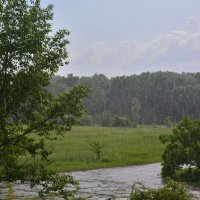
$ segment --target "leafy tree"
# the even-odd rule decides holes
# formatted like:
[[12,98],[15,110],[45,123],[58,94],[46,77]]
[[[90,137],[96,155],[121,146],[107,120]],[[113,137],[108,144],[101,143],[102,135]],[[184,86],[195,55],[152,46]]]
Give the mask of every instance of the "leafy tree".
[[134,97],[131,102],[131,108],[132,116],[131,114],[132,119],[134,122],[138,122],[139,114],[139,110],[140,112],[141,107],[140,103],[138,99]]
[[[43,186],[40,195],[43,199],[46,193],[51,192],[56,192],[61,195],[66,199],[73,193],[65,189],[66,183],[73,184],[76,188],[78,185],[71,176],[59,176],[45,167],[49,161],[48,156],[50,152],[46,148],[45,142],[47,138],[51,138],[52,134],[62,135],[65,131],[69,131],[81,116],[83,112],[82,107],[82,99],[86,96],[87,90],[85,87],[77,87],[67,93],[55,98],[44,89],[48,82],[57,71],[59,67],[66,63],[67,55],[66,46],[69,42],[65,37],[70,33],[66,30],[59,30],[56,34],[51,34],[51,23],[53,15],[53,6],[51,5],[41,9],[40,0],[1,0],[0,3],[0,63],[0,182],[7,181],[13,182],[17,180],[24,182],[30,183],[31,187],[38,185]],[[55,134],[51,133],[54,129]]]
[[177,175],[179,171],[188,171],[182,166],[187,166],[190,172],[192,168],[196,167],[199,174],[200,170],[200,120],[191,120],[188,118],[186,118],[181,121],[173,131],[173,135],[165,135],[161,136],[161,140],[162,142],[167,144],[164,151],[163,158],[162,169],[162,173],[163,177],[167,176],[177,178]]

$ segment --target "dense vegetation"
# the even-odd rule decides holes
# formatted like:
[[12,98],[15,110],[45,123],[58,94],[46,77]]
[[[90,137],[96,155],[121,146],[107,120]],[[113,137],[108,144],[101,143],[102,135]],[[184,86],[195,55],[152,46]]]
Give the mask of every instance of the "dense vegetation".
[[147,72],[139,75],[124,76],[111,78],[110,79],[101,74],[96,74],[91,77],[78,77],[71,74],[66,77],[61,77],[57,76],[53,78],[48,88],[54,95],[58,95],[62,92],[80,84],[86,85],[92,89],[92,91],[88,97],[85,106],[89,113],[82,120],[82,125],[92,125],[99,124],[103,126],[133,126],[137,124],[161,124],[170,125],[179,121],[186,116],[194,119],[199,117],[200,109],[200,73],[184,73],[180,74],[171,72],[159,72],[151,73]]
[[[85,103],[85,108],[88,112],[81,121],[81,125],[96,125],[122,127],[134,126],[138,124],[159,124],[172,125],[185,116],[198,119],[200,108],[200,73],[192,74],[180,74],[168,72],[146,73],[124,77],[117,77],[109,79],[102,74],[89,77],[76,77],[71,74],[66,77],[53,77],[60,67],[67,63],[68,54],[65,47],[69,42],[66,38],[70,32],[66,30],[60,30],[52,35],[53,6],[41,7],[40,0],[9,0],[0,2],[0,10],[1,14],[0,21],[0,41],[1,45],[0,56],[0,182],[11,182],[20,181],[24,183],[29,183],[31,187],[39,186],[40,190],[39,194],[42,199],[50,192],[61,196],[65,199],[69,199],[78,188],[78,183],[69,175],[60,175],[55,172],[76,169],[84,169],[98,167],[105,167],[134,164],[139,164],[160,161],[161,155],[164,145],[159,143],[158,136],[169,129],[150,129],[146,132],[146,129],[101,129],[99,133],[97,129],[81,128],[78,133],[61,140],[53,141],[57,136],[61,137],[75,125],[83,113],[83,99],[87,96],[88,90],[87,86],[92,89],[90,94]],[[181,151],[179,159],[169,160],[170,164],[176,161],[173,173],[178,169],[180,164],[188,164],[195,167],[199,170],[199,140],[195,143],[192,139],[194,150],[187,146]],[[181,155],[183,150],[193,157],[189,160]],[[194,124],[193,132],[198,131],[198,124]],[[72,185],[75,190],[67,190],[67,185]],[[50,157],[53,145],[55,151]],[[185,162],[178,162],[182,157]],[[50,158],[55,163],[50,164]],[[50,79],[52,84],[48,85]]]
[[[129,128],[93,127],[86,127],[81,126],[77,127],[74,127],[70,133],[65,136],[53,141],[48,142],[48,148],[53,151],[50,157],[52,161],[51,168],[57,171],[61,172],[74,170],[89,169],[105,167],[123,166],[137,164],[141,164],[152,163],[161,161],[161,156],[164,150],[164,145],[159,141],[159,137],[161,134],[168,135],[172,132],[170,128],[145,127]],[[93,141],[100,146],[100,159],[99,159],[97,150],[91,148],[90,141]]]
[[161,135],[161,141],[167,144],[165,148],[163,156],[162,169],[162,177],[171,177],[173,178],[191,182],[198,182],[199,184],[200,178],[200,120],[191,120],[186,118],[181,121],[173,131],[173,134],[167,135]]
[[58,70],[60,66],[65,64],[68,56],[66,46],[69,42],[67,39],[69,32],[64,29],[52,34],[53,5],[42,8],[40,4],[40,0],[4,0],[0,2],[0,68],[0,183],[20,181],[24,183],[29,183],[31,187],[38,186],[40,196],[43,200],[48,192],[52,192],[66,199],[74,193],[66,189],[66,184],[74,185],[76,190],[78,183],[69,175],[65,175],[61,176],[47,169],[50,151],[47,151],[45,143],[47,139],[50,139],[53,131],[58,135],[62,135],[71,129],[72,125],[75,125],[77,121],[82,115],[83,111],[82,106],[82,101],[88,90],[84,87],[76,87],[69,92],[56,97],[51,95],[48,91],[44,89],[52,77]]
[[173,181],[173,180],[168,179],[167,178],[166,183],[163,187],[157,189],[153,189],[147,188],[143,185],[141,184],[134,184],[132,193],[130,199],[131,200],[192,200],[192,196],[189,191],[186,185],[185,184]]

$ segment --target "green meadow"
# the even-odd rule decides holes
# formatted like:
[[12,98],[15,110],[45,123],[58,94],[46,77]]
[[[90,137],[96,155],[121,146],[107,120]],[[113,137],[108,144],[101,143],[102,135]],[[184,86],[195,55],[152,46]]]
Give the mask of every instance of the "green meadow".
[[[153,127],[127,128],[114,128],[92,127],[74,127],[71,131],[66,133],[65,137],[60,137],[56,140],[52,141],[48,143],[48,148],[54,152],[50,157],[52,161],[51,168],[59,172],[78,170],[82,170],[106,167],[111,167],[132,165],[152,163],[161,161],[161,156],[163,152],[164,147],[159,140],[159,135],[163,134],[167,134],[171,133],[171,129],[167,128]],[[90,148],[89,141],[95,141],[102,146],[101,158],[99,161],[96,157],[96,155]]]

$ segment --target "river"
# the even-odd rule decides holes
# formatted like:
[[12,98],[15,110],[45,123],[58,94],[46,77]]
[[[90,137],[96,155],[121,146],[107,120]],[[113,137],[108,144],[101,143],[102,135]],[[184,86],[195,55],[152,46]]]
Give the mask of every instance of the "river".
[[[162,185],[162,180],[160,175],[161,167],[160,163],[154,163],[156,164],[141,165],[125,167],[120,167],[104,169],[100,169],[85,171],[73,172],[71,173],[75,179],[79,180],[81,188],[78,195],[93,200],[100,199],[104,200],[109,198],[118,200],[127,199],[130,195],[133,183],[138,181],[145,183],[145,186],[154,188],[158,187]],[[192,191],[197,198],[200,199],[200,190],[193,188]]]
[[[115,199],[120,200],[127,199],[130,195],[133,183],[138,181],[145,183],[146,186],[151,187],[158,187],[162,185],[162,180],[160,175],[161,167],[160,163],[154,163],[156,164],[141,165],[124,167],[108,168],[99,169],[84,171],[77,171],[69,173],[74,176],[74,178],[80,182],[80,189],[76,196],[79,197],[84,197],[90,200],[105,200],[110,198],[113,200]],[[30,197],[34,197],[37,195],[36,191],[32,191],[26,186],[19,184],[15,184],[13,187],[14,193],[13,191],[14,199],[30,199]],[[197,188],[193,188],[192,193],[200,200],[200,192]],[[51,198],[52,199],[57,200],[60,198]],[[6,191],[6,187],[4,193],[4,195]]]

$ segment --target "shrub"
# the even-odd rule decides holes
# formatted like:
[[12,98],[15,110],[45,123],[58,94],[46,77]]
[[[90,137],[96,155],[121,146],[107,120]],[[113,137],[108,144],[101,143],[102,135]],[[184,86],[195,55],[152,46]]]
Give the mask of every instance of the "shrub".
[[188,118],[186,118],[181,121],[173,131],[174,132],[170,135],[162,135],[160,138],[162,142],[162,143],[167,144],[165,148],[164,153],[162,157],[163,158],[162,167],[162,176],[165,177],[169,177],[176,178],[176,175],[177,171],[183,170],[184,173],[184,171],[183,166],[187,166],[189,168],[195,168],[200,169],[200,120],[191,120]]
[[130,200],[190,200],[192,199],[192,195],[189,192],[187,187],[184,183],[176,182],[170,179],[167,179],[166,181],[166,185],[160,188],[156,189],[154,189],[146,188],[143,184],[139,183],[134,184],[133,187],[131,195]]
[[187,182],[191,182],[194,183],[194,182],[198,184],[200,183],[200,169],[198,168],[187,168],[183,169],[176,171],[175,176],[176,179],[182,180]]
[[128,118],[127,117],[123,117],[115,116],[114,119],[113,126],[116,127],[130,127],[130,122]]
[[94,140],[90,140],[89,142],[88,140],[89,147],[90,145],[90,149],[95,155],[97,160],[101,160],[102,150],[102,146],[98,141]]

